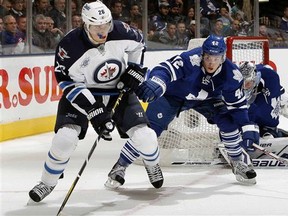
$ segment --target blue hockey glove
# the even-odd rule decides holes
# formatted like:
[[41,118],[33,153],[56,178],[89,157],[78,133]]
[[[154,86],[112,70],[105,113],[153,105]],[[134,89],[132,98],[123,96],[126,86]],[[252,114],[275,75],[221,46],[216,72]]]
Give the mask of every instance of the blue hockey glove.
[[107,111],[105,105],[101,102],[97,102],[92,105],[92,106],[85,109],[87,113],[87,119],[90,120],[91,123],[93,127],[97,134],[99,134],[101,131],[112,132],[115,126],[113,121],[110,116],[110,115]]
[[141,68],[139,65],[135,64],[130,64],[120,78],[120,82],[116,85],[118,89],[129,88],[133,91],[135,91],[138,87],[144,80],[144,77],[147,70],[147,68]]
[[166,90],[166,85],[164,81],[159,78],[155,76],[153,76],[153,77],[144,82],[137,88],[135,92],[139,99],[143,101],[144,102],[151,102],[157,99],[163,95]]
[[258,144],[259,144],[260,135],[259,134],[259,129],[258,125],[250,124],[252,125],[246,125],[242,127],[242,142],[241,144],[244,149],[248,151],[255,151],[255,148],[253,147],[253,143]]

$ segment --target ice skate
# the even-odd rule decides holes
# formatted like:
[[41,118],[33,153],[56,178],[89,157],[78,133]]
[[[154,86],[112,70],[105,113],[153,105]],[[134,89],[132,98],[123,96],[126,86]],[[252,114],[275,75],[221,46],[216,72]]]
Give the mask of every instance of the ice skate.
[[45,184],[42,182],[41,182],[35,186],[31,191],[30,189],[29,195],[31,199],[35,202],[39,202],[41,201],[52,192],[55,187],[56,186],[49,186]]
[[231,160],[232,171],[235,175],[236,176],[236,180],[242,183],[252,185],[252,184],[256,184],[256,175],[257,175],[253,168],[252,164],[250,165],[246,164],[244,161],[240,160]]
[[108,175],[108,179],[105,184],[105,188],[106,187],[110,189],[116,189],[125,183],[125,178],[124,180],[126,167],[122,166],[117,162],[113,167],[111,171],[110,171]]
[[143,161],[146,170],[151,184],[156,188],[161,188],[163,184],[164,180],[162,172],[160,167],[159,164],[153,165],[155,166],[150,166],[146,165],[144,161]]

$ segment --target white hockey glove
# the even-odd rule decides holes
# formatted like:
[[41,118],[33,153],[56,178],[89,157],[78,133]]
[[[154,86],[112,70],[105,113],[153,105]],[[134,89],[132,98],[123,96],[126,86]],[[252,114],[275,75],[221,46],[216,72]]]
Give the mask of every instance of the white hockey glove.
[[280,110],[280,114],[287,118],[288,118],[288,94],[285,93],[281,95],[280,104],[281,109]]

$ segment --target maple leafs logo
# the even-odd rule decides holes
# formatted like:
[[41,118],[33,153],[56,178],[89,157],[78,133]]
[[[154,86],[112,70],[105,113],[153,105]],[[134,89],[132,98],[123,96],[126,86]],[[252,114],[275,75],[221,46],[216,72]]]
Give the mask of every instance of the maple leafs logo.
[[241,73],[238,69],[235,69],[232,71],[234,75],[233,78],[234,79],[238,81],[240,83],[242,81],[243,77]]

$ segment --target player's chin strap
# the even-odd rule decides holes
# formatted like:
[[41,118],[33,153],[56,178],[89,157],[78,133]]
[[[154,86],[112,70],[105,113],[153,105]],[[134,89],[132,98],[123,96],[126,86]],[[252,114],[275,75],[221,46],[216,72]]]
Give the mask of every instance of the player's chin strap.
[[[88,154],[88,155],[82,166],[77,175],[68,192],[67,193],[65,198],[60,207],[58,212],[56,216],[60,216],[67,202],[75,187],[83,172],[91,157],[102,135],[103,131],[102,129],[99,134],[92,147]],[[125,94],[127,90],[123,89],[120,93],[113,107],[111,112],[111,116],[113,116],[117,107],[122,99],[123,95]]]
[[288,160],[277,155],[258,145],[254,143],[253,146],[256,149],[263,152],[265,154],[278,161],[286,165],[288,165]]

